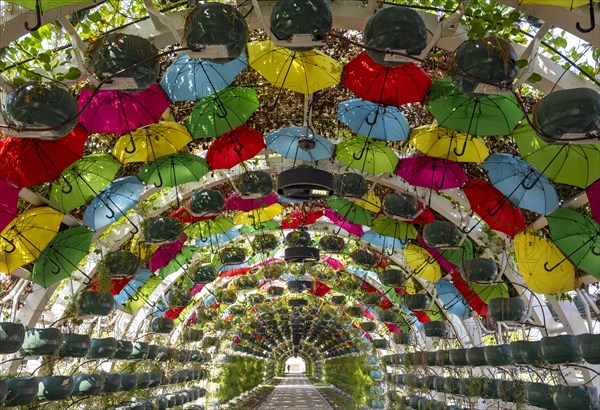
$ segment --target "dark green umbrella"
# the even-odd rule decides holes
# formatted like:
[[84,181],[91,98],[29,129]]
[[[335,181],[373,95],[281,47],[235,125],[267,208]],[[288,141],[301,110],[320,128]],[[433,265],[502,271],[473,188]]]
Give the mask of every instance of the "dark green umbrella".
[[274,220],[270,220],[254,225],[245,225],[240,228],[240,234],[251,234],[261,232],[273,231],[277,231],[281,229],[281,226]]
[[328,206],[351,223],[368,226],[371,225],[371,213],[353,202],[349,200],[343,199],[336,196],[331,196],[327,201]]
[[153,184],[157,187],[173,187],[185,183],[193,182],[197,181],[209,172],[210,170],[204,158],[191,154],[174,153],[164,156],[155,159],[152,163],[144,165],[140,170],[138,175],[140,179],[148,185]]

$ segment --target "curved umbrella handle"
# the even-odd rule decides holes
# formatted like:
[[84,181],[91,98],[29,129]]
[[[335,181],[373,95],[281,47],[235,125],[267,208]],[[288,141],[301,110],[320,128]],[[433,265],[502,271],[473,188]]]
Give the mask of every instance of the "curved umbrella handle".
[[242,149],[243,151],[243,146],[239,140],[239,139],[231,137],[233,138],[231,138],[233,150],[241,157]]
[[133,154],[136,150],[137,149],[136,146],[135,141],[132,134],[130,132],[129,137],[130,135],[130,141],[132,148],[131,150],[127,147],[124,149],[126,153]]
[[375,115],[372,121],[370,120],[368,115],[366,116],[365,121],[368,125],[372,126],[376,124],[379,114],[379,105],[375,113]]
[[591,251],[594,255],[599,256],[600,256],[600,250],[597,245],[594,245],[591,249]]
[[73,190],[73,186],[69,180],[62,175],[61,176],[62,181],[63,179],[64,185],[61,190],[63,194],[68,194],[72,192]]
[[4,252],[9,254],[14,252],[16,249],[16,247],[13,241],[9,239],[2,235],[0,235],[0,238],[10,245],[9,246],[8,248],[4,247]]
[[36,0],[36,5],[35,9],[36,15],[36,24],[33,26],[29,26],[29,22],[25,22],[24,25],[25,29],[31,32],[36,31],[40,28],[42,24],[42,20],[41,18],[42,14],[41,7],[41,0]]
[[158,171],[158,179],[159,177],[158,185],[155,181],[154,185],[156,188],[160,188],[164,185],[164,181],[161,173],[159,169]]
[[455,155],[459,157],[464,155],[465,154],[468,142],[468,138],[465,138],[465,140],[462,148],[460,152],[457,151],[457,147],[454,147],[453,151]]
[[46,261],[55,267],[54,268],[51,272],[53,275],[57,275],[60,273],[61,267],[55,261],[50,258],[47,258]]
[[437,190],[442,190],[442,188],[443,188],[446,176],[447,165],[447,161],[445,161],[445,166],[444,171],[442,174],[442,178],[438,186],[438,181],[436,180],[433,181],[433,184]]
[[596,26],[594,8],[593,4],[593,0],[589,0],[589,6],[590,22],[591,26],[588,28],[583,28],[580,23],[581,22],[577,22],[576,25],[577,30],[583,33],[588,33],[594,30]]
[[223,102],[219,99],[218,100],[216,114],[218,118],[223,119],[224,119],[227,117],[228,113],[227,109]]
[[530,190],[534,188],[535,186],[539,181],[542,175],[541,171],[539,174],[530,185],[526,183],[527,179],[534,171],[532,168],[528,173],[523,179],[520,184],[525,190]]

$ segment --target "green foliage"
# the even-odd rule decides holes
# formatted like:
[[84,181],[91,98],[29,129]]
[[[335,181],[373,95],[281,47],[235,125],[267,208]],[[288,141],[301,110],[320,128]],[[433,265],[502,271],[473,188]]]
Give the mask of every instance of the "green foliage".
[[353,408],[357,409],[366,403],[369,396],[369,390],[373,382],[369,375],[370,367],[367,365],[365,356],[353,356],[351,357],[346,357],[329,360],[324,363],[325,380],[351,395],[354,399]]
[[232,356],[230,363],[224,364],[222,374],[219,381],[220,387],[217,393],[217,398],[222,402],[226,402],[251,389],[261,384],[265,368],[264,360],[248,357],[236,356]]

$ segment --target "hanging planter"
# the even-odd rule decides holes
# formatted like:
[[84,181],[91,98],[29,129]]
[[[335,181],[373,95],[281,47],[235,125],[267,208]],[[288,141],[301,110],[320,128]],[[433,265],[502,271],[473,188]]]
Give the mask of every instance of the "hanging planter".
[[466,354],[468,365],[473,366],[486,366],[486,361],[484,351],[484,347],[472,347],[466,350]]
[[298,293],[302,292],[306,290],[313,290],[314,288],[314,282],[309,280],[289,280],[287,283],[288,290],[293,293]]
[[324,252],[332,253],[336,254],[344,251],[346,245],[343,238],[335,235],[325,235],[319,239],[319,245]]
[[508,380],[499,380],[499,384],[497,386],[497,392],[500,399],[507,402],[511,402],[519,404],[525,404],[527,401],[527,383],[519,380],[512,381]]
[[172,349],[164,346],[159,346],[159,348],[156,359],[157,360],[161,362],[164,362],[168,360],[172,357]]
[[539,407],[545,409],[557,409],[554,403],[553,399],[554,387],[544,383],[532,382],[528,383],[526,388],[527,394],[527,400],[528,404]]
[[573,386],[557,385],[553,394],[553,399],[554,403],[558,409],[568,409],[591,410],[600,408],[600,404],[598,398],[598,389],[595,387]]
[[193,192],[188,202],[188,206],[193,216],[201,217],[214,215],[218,215],[225,208],[225,199],[222,193],[218,190],[206,189],[202,189]]
[[362,198],[367,192],[368,187],[366,179],[362,175],[355,173],[345,173],[338,176],[336,180],[336,187],[335,194],[341,197],[345,197]]
[[[148,349],[146,358],[149,360],[153,360],[157,358],[159,351],[160,347],[161,346],[153,344],[149,344],[151,345],[148,345]],[[136,350],[135,347],[135,341],[134,343],[134,354]]]
[[95,395],[101,392],[104,382],[104,374],[76,374],[73,378],[74,382],[73,395],[80,396],[88,396]]
[[445,387],[445,391],[450,394],[459,394],[460,390],[460,379],[456,377],[446,377],[444,381]]
[[428,309],[431,304],[431,300],[427,294],[421,294],[409,294],[405,295],[404,301],[407,308],[413,311],[423,311]]
[[157,244],[168,244],[176,242],[180,239],[183,229],[183,225],[181,221],[175,218],[169,217],[152,217],[142,223],[141,228],[142,236],[146,242]]
[[194,268],[190,271],[188,271],[188,274],[192,280],[196,283],[209,283],[213,281],[217,277],[218,273],[214,266],[208,265],[198,266]]
[[374,347],[377,349],[387,349],[389,346],[388,341],[385,339],[374,339],[373,342]]
[[393,339],[396,344],[408,344],[412,343],[412,338],[410,334],[405,332],[401,332],[403,333],[393,333],[392,335]]
[[137,381],[136,388],[140,389],[144,389],[149,387],[150,381],[150,374],[148,373],[138,373],[137,376]]
[[91,359],[108,358],[112,358],[116,352],[118,347],[118,343],[116,339],[112,337],[108,337],[106,338],[92,338],[90,348],[88,352],[87,357]]
[[329,172],[310,166],[300,165],[280,172],[278,176],[277,183],[278,188],[277,191],[278,195],[293,200],[306,201],[323,199],[333,195],[334,189],[334,176]]
[[235,279],[235,284],[238,288],[243,289],[247,289],[245,290],[256,288],[259,282],[258,278],[256,275],[250,274],[245,274]]
[[158,372],[150,372],[149,375],[149,383],[148,387],[152,388],[160,386],[162,382],[163,374],[162,374]]
[[346,312],[349,316],[357,318],[361,318],[363,315],[363,310],[361,307],[355,306],[351,306],[346,309]]
[[334,305],[344,305],[346,301],[346,297],[343,295],[336,295],[331,297],[331,303]]
[[441,392],[445,392],[446,390],[445,382],[445,378],[441,376],[434,376],[433,379],[433,389],[436,391]]
[[459,246],[461,239],[461,232],[453,223],[446,221],[434,221],[425,225],[423,231],[423,238],[428,246],[435,248],[453,248]]
[[288,306],[293,307],[297,307],[306,306],[308,305],[308,301],[305,299],[295,298],[297,299],[289,299],[288,302]]
[[122,373],[121,376],[121,390],[125,391],[129,391],[134,390],[137,386],[138,379],[138,375],[135,373]]
[[510,365],[514,363],[511,353],[509,344],[501,344],[503,345],[486,346],[484,349],[484,354],[487,365],[492,366],[501,366]]
[[59,349],[59,355],[62,357],[82,357],[86,356],[91,344],[91,340],[89,335],[80,334],[72,333],[65,333],[63,336],[63,340],[61,345]]
[[45,377],[38,377],[38,385],[37,398],[40,400],[47,400],[51,401],[67,399],[73,392],[73,378],[70,376],[47,376]]
[[308,51],[315,47],[315,42],[325,42],[327,33],[332,29],[332,12],[328,4],[325,0],[307,0],[300,2],[292,0],[278,0],[272,10],[270,24],[270,30],[277,40],[286,42],[285,47],[295,51]]
[[117,343],[117,349],[113,357],[116,359],[120,359],[122,360],[129,359],[129,358],[133,351],[133,344],[131,341],[123,340],[118,340]]
[[164,297],[165,301],[169,307],[174,308],[179,308],[184,307],[190,304],[192,299],[190,292],[184,289],[178,288],[176,287],[169,290]]
[[78,300],[80,313],[98,316],[105,316],[111,313],[114,309],[115,304],[114,297],[110,292],[83,291]]
[[426,336],[429,337],[442,338],[446,338],[449,336],[450,330],[447,322],[441,321],[432,321],[423,323],[423,328]]
[[252,248],[255,252],[263,253],[267,253],[272,251],[276,249],[279,245],[279,240],[277,236],[273,234],[267,233],[258,233],[253,239],[251,244]]
[[510,345],[510,350],[511,356],[516,364],[520,364],[539,365],[543,363],[543,359],[541,351],[541,341],[513,341]]
[[126,251],[117,250],[108,253],[101,263],[108,276],[113,277],[122,277],[133,276],[136,272],[140,263],[140,259],[138,255],[134,253]]
[[600,334],[591,334],[581,334],[577,336],[578,344],[583,358],[587,363],[594,364],[600,364]]
[[242,174],[233,182],[240,194],[242,198],[261,198],[270,194],[273,190],[273,181],[270,175],[263,171],[249,171]]
[[377,328],[377,324],[374,322],[364,322],[360,324],[361,329],[366,332],[375,332]]
[[447,350],[437,350],[435,354],[435,365],[438,366],[446,366],[451,364],[449,351]]
[[224,265],[238,265],[243,263],[246,259],[246,252],[243,248],[235,247],[228,247],[221,250],[219,254],[220,261]]
[[289,247],[307,247],[312,245],[312,240],[310,234],[305,230],[301,229],[297,230],[291,232],[286,235],[285,240],[285,245]]
[[227,290],[221,290],[217,295],[217,299],[222,303],[228,304],[232,304],[236,302],[237,298],[237,295],[235,291]]
[[397,323],[401,321],[401,317],[399,312],[395,310],[391,309],[388,309],[384,310],[380,310],[378,313],[379,318],[382,322],[393,323]]
[[469,260],[463,261],[460,271],[462,278],[466,281],[472,283],[487,284],[496,283],[499,274],[497,265],[493,259],[485,258],[476,258]]
[[186,341],[192,342],[199,341],[203,338],[204,333],[201,329],[185,328],[183,334],[183,339]]
[[277,286],[270,286],[267,291],[267,293],[271,296],[273,296],[278,297],[276,296],[281,296],[284,294],[285,290],[283,287]]
[[488,310],[489,317],[496,322],[508,321],[520,322],[524,320],[527,314],[527,308],[525,303],[520,297],[514,297],[510,298],[496,298],[489,301]]
[[314,262],[319,261],[320,257],[319,249],[317,248],[305,246],[295,246],[293,247],[288,247],[284,249],[284,261],[291,263]]
[[174,323],[173,319],[162,317],[156,317],[151,320],[150,327],[151,332],[163,334],[167,334],[171,332],[174,328]]
[[382,260],[382,256],[377,252],[373,250],[367,249],[358,249],[354,251],[349,255],[354,262],[363,267],[368,268],[373,268],[377,266]]
[[558,335],[560,336],[546,337],[541,338],[541,351],[543,359],[547,362],[551,364],[579,363],[583,360],[577,341],[577,336],[573,335]]
[[25,376],[21,377],[7,378],[7,391],[6,398],[3,404],[8,407],[15,406],[26,405],[34,401],[38,392],[38,378],[31,376]]
[[385,285],[397,287],[395,286],[401,286],[405,280],[405,276],[403,271],[399,269],[386,269],[378,273],[379,280]]
[[0,354],[8,354],[13,353],[19,350],[23,343],[25,338],[25,328],[22,324],[18,323],[8,322],[0,322]]
[[385,196],[382,203],[382,208],[387,215],[401,219],[410,220],[414,219],[419,211],[419,203],[416,197],[403,193],[390,193]]
[[122,377],[120,373],[105,373],[104,376],[104,383],[102,389],[102,393],[112,393],[119,392],[121,389]]
[[53,355],[57,353],[62,343],[63,336],[60,330],[56,328],[35,328],[31,329],[26,329],[25,336],[23,343],[19,352],[21,356]]
[[[144,359],[148,358],[149,352],[149,344],[145,342],[144,342],[137,341],[133,342],[133,349],[129,359],[134,360]],[[157,345],[152,345],[155,346]]]

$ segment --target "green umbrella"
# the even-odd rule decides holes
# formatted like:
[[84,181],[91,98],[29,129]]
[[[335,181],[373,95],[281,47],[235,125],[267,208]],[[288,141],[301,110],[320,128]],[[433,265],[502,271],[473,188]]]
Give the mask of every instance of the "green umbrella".
[[157,187],[173,187],[185,183],[193,182],[197,181],[209,172],[210,170],[204,158],[191,154],[174,153],[155,159],[152,163],[144,165],[140,170],[138,175],[140,179],[148,185],[153,184]]
[[438,122],[439,126],[464,133],[473,136],[509,135],[523,118],[524,114],[518,105],[514,95],[501,94],[479,95],[472,96],[464,93],[455,85],[450,77],[434,81],[430,87],[428,109]]
[[438,249],[443,258],[447,261],[459,267],[461,266],[463,261],[473,259],[473,243],[467,238],[465,238],[460,248],[456,248]]
[[168,264],[161,268],[157,272],[159,277],[164,278],[175,272],[187,264],[192,258],[195,254],[198,247],[191,245],[185,245],[182,249]]
[[194,138],[212,138],[217,137],[245,123],[252,114],[258,109],[259,104],[255,89],[249,88],[237,87],[235,88],[229,88],[203,98],[196,103],[187,123],[187,127]]
[[213,219],[200,221],[187,227],[184,232],[190,238],[205,240],[214,235],[225,234],[229,230],[235,227],[235,224],[231,218],[220,216]]
[[497,298],[508,298],[509,296],[508,285],[505,283],[499,283],[490,285],[486,285],[474,283],[470,283],[469,285],[474,292],[479,296],[484,303],[488,304],[490,300]]
[[[557,246],[566,256],[570,260],[580,269],[590,274],[600,280],[600,225],[587,216],[573,210],[566,208],[559,208],[546,216],[550,229],[551,238]],[[545,269],[550,272],[560,265],[561,262],[554,266],[544,265]]]
[[42,252],[33,267],[29,280],[45,288],[54,283],[70,276],[80,262],[88,253],[94,232],[83,226],[77,226],[58,233]]
[[259,232],[279,231],[282,227],[274,220],[270,220],[254,225],[245,225],[241,227],[240,232],[242,235],[251,234]]
[[381,235],[397,238],[406,242],[410,239],[415,239],[418,234],[414,226],[398,220],[388,217],[379,217],[373,221],[372,226],[371,226],[374,231]]
[[[34,25],[33,22],[25,22],[25,28],[30,31],[38,30],[42,23],[40,15],[50,10],[66,6],[70,6],[83,3],[89,3],[89,0],[54,0],[50,1],[46,0],[7,0],[7,2],[32,10],[36,11],[38,20]],[[70,13],[70,11],[65,11],[64,15]]]
[[349,200],[343,199],[336,196],[331,196],[327,201],[328,206],[334,210],[338,214],[342,216],[351,223],[369,226],[371,223],[371,213],[353,202]]
[[116,174],[121,166],[120,162],[113,156],[108,154],[93,154],[84,157],[75,162],[62,172],[61,176],[57,184],[53,184],[49,204],[56,209],[66,213],[91,201],[98,193],[111,184]]
[[576,186],[582,188],[586,188],[600,178],[600,144],[548,144],[538,137],[526,120],[514,130],[513,136],[523,159],[537,168],[550,179],[558,183]]
[[355,169],[372,174],[393,173],[396,169],[399,159],[395,152],[387,146],[387,142],[373,139],[368,137],[360,136],[356,136],[339,143],[336,148],[335,158],[349,167]]

